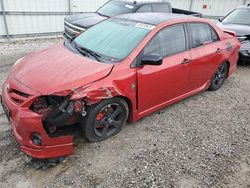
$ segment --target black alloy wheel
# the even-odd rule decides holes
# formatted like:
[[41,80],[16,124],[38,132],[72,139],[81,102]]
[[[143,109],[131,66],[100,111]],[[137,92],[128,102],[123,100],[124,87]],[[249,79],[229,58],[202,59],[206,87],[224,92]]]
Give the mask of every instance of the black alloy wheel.
[[213,76],[209,89],[209,90],[213,91],[217,90],[222,86],[224,82],[227,77],[228,73],[228,68],[229,68],[227,63],[224,63],[220,65]]
[[88,113],[86,118],[85,116],[85,121],[82,122],[82,124],[83,132],[86,138],[91,142],[95,142],[104,140],[117,134],[120,132],[126,123],[128,118],[129,111],[128,106],[125,100],[119,97],[115,98],[104,100],[97,105],[88,109],[87,113]]

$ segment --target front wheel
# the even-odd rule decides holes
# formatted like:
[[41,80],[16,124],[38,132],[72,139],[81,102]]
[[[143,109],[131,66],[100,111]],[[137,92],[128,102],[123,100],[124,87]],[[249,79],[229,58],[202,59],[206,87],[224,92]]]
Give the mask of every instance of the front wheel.
[[220,65],[213,76],[212,80],[211,78],[211,83],[209,89],[209,90],[214,91],[219,89],[223,84],[227,76],[228,72],[228,70],[229,68],[227,63],[224,63]]
[[81,126],[83,130],[84,136],[91,142],[96,142],[104,140],[117,134],[120,132],[126,123],[128,118],[129,113],[129,109],[127,104],[125,100],[121,98],[117,97],[116,98],[112,98],[110,99],[104,100],[98,104],[89,108],[87,111],[87,115],[81,123]]

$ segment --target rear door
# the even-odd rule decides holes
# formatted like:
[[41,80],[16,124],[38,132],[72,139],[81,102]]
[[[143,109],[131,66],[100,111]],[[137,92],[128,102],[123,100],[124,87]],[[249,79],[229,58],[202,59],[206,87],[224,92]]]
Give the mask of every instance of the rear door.
[[221,63],[222,63],[224,58],[223,53],[223,47],[218,35],[214,29],[209,24],[200,22],[194,23],[187,23],[187,26],[190,40],[191,48],[191,55],[192,59],[191,66],[191,73],[189,83],[189,92],[199,88],[204,87],[206,83],[210,81],[214,72],[215,68]]
[[190,66],[187,62],[191,59],[190,51],[188,49],[187,44],[185,28],[183,24],[180,24],[168,27],[167,27],[158,32],[145,47],[142,54],[157,53],[164,57],[163,64],[159,66],[145,65],[142,67],[138,68],[138,103],[139,113],[148,110],[161,104],[165,102],[171,101],[187,92],[187,88],[188,80],[190,72]]

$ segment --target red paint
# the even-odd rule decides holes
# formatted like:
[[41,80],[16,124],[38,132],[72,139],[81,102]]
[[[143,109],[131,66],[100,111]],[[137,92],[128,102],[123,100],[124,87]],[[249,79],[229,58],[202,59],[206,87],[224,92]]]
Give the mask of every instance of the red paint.
[[[36,158],[49,158],[69,155],[73,153],[73,141],[71,136],[67,136],[55,138],[50,138],[46,133],[42,124],[41,115],[32,112],[29,107],[38,96],[45,95],[58,95],[62,96],[71,95],[71,100],[81,99],[88,104],[94,104],[104,99],[116,96],[124,97],[129,103],[131,114],[129,119],[132,123],[149,114],[180,100],[195,94],[208,88],[213,74],[219,65],[227,60],[230,66],[229,77],[236,69],[236,65],[238,58],[239,43],[237,39],[231,35],[225,33],[208,20],[195,18],[185,18],[166,22],[159,25],[146,37],[128,57],[118,64],[113,65],[96,62],[87,58],[82,57],[71,52],[62,45],[57,45],[46,50],[29,55],[13,68],[3,86],[2,93],[5,102],[11,112],[12,122],[12,128],[15,136],[21,147],[22,151]],[[170,57],[164,58],[162,66],[147,66],[136,68],[131,68],[131,64],[150,39],[160,30],[165,27],[174,24],[188,21],[195,22],[205,22],[211,24],[217,32],[221,41],[213,43],[208,43],[204,46],[192,49]],[[7,91],[6,86],[7,82],[12,87],[30,95],[23,104],[18,104],[12,101]],[[40,133],[42,138],[42,146],[35,146],[30,139],[32,133]],[[185,59],[187,60],[192,59],[192,63],[182,65],[181,62]],[[232,51],[227,51],[227,45],[229,41],[232,46]],[[221,53],[215,54],[217,48],[223,49]]]
[[97,121],[99,121],[103,119],[105,115],[104,113],[99,113],[96,118]]
[[203,4],[203,9],[207,9],[208,7],[208,5],[207,4]]

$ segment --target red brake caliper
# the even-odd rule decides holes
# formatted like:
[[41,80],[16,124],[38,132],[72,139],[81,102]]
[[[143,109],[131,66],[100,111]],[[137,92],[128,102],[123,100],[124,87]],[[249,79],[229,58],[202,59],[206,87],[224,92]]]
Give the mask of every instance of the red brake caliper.
[[[96,117],[97,122],[98,121],[101,121],[104,117],[105,116],[104,112],[100,112]],[[102,128],[102,124],[100,124],[96,127],[97,129]]]
[[[105,116],[108,111],[113,110],[113,108],[111,107],[109,107],[104,110],[106,111],[102,111],[96,116],[96,120],[98,121],[101,121]],[[101,124],[96,127],[97,129],[102,128],[103,128],[103,125]]]
[[104,112],[101,112],[97,115],[96,120],[98,121],[102,120],[104,117]]

